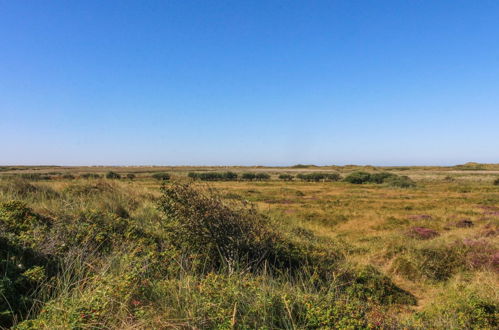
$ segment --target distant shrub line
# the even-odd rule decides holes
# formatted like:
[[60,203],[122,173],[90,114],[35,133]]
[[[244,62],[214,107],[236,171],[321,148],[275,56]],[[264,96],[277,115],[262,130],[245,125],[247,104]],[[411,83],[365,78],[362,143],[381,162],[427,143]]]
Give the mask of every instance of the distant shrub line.
[[111,171],[110,171],[108,172],[107,172],[105,177],[108,179],[120,179],[121,177],[121,175],[115,172]]
[[188,173],[188,177],[189,177],[195,180],[208,181],[234,181],[238,180],[249,181],[261,181],[270,179],[270,175],[266,173],[242,173],[240,177],[237,173],[230,172],[201,172],[203,173],[192,172]]
[[158,172],[160,173],[155,173],[152,175],[152,179],[153,178],[160,181],[167,181],[171,179],[170,174],[162,172]]
[[[259,173],[247,172],[240,174],[228,171],[230,172],[192,172],[188,173],[188,177],[195,180],[208,181],[237,181],[235,180],[244,181],[265,181],[271,179],[271,175],[267,173],[257,172]],[[337,181],[341,180],[341,176],[337,173],[313,173],[305,174],[299,173],[296,177],[297,178],[303,181],[311,182],[328,181]],[[288,174],[279,174],[278,179],[285,181],[292,181],[295,177],[294,175]]]
[[331,181],[338,181],[342,178],[341,177],[338,173],[312,173],[308,174],[298,174],[296,177],[304,181],[310,182]]
[[415,185],[413,180],[406,176],[401,176],[391,173],[384,172],[378,173],[371,173],[358,171],[352,173],[345,177],[344,181],[354,184],[361,184],[370,183],[381,184],[385,183],[391,186],[405,188],[414,187]]
[[98,174],[94,173],[83,173],[85,174],[81,174],[80,177],[86,179],[98,179],[102,177]]

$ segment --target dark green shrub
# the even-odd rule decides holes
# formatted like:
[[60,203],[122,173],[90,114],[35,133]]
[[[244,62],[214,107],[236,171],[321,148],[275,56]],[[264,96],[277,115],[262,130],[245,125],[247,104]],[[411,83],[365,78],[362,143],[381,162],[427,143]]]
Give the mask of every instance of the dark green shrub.
[[33,212],[24,202],[18,201],[11,201],[0,203],[0,226],[6,231],[12,232],[19,235],[22,232],[30,231],[36,227],[40,226],[44,227],[49,225],[48,220]]
[[382,304],[406,304],[415,305],[417,301],[413,295],[403,290],[397,286],[387,277],[371,266],[366,266],[359,271],[353,274],[353,278],[350,280],[351,284],[346,290],[349,295],[365,301],[372,300]]
[[369,182],[380,184],[385,182],[388,179],[398,177],[395,174],[386,172],[382,172],[380,173],[376,173],[370,174]]
[[384,182],[390,186],[394,187],[405,188],[409,188],[414,187],[416,186],[415,182],[408,177],[406,176],[396,176],[392,177],[388,177]]
[[310,182],[329,181],[337,181],[341,178],[339,174],[337,173],[312,173],[308,174],[302,174],[300,177],[302,180]]
[[188,177],[189,177],[196,180],[198,179],[204,181],[232,181],[237,180],[238,176],[237,173],[232,172],[228,171],[230,172],[208,172],[198,173],[192,172],[188,173]]
[[155,173],[152,175],[152,179],[153,178],[160,181],[166,181],[170,180],[170,174],[162,172],[158,172],[160,173]]
[[169,234],[169,241],[173,249],[186,256],[188,260],[198,259],[202,263],[202,267],[207,271],[214,268],[226,267],[230,270],[237,268],[257,268],[264,263],[270,266],[299,265],[300,255],[293,255],[291,245],[281,239],[268,226],[268,219],[256,211],[254,207],[233,199],[229,205],[218,193],[186,184],[175,183],[161,188],[163,195],[158,204],[164,215],[165,232]]
[[121,175],[115,172],[111,171],[110,171],[106,173],[106,178],[109,179],[120,179],[121,177]]
[[241,177],[244,180],[251,181],[256,179],[256,175],[253,173],[246,172],[248,173],[243,173]]
[[496,179],[495,179],[493,183],[494,185],[498,185],[499,187],[499,178],[498,178]]
[[335,173],[316,173],[302,174],[302,173],[297,175],[297,179],[298,178],[304,181],[310,182],[331,181],[337,181],[341,178],[339,174]]
[[[130,219],[126,209],[122,209],[117,212],[108,212],[90,211],[82,212],[75,217],[66,220],[64,224],[57,223],[51,232],[50,238],[53,242],[54,253],[61,254],[66,253],[72,249],[77,249],[81,252],[90,253],[94,255],[103,255],[111,253],[115,248],[140,243],[144,248],[155,244],[155,238],[150,234],[145,234],[136,220]],[[115,213],[121,212],[120,216]]]
[[45,256],[29,248],[26,248],[11,242],[4,237],[0,236],[0,328],[8,328],[12,326],[14,321],[25,318],[30,311],[33,305],[37,302],[37,298],[34,294],[52,272],[55,267],[55,263]]
[[36,173],[21,173],[23,174],[19,174],[18,176],[23,179],[33,181],[46,180],[50,180],[51,178],[50,176],[46,174]]
[[194,172],[189,172],[188,175],[189,178],[194,179],[194,180],[199,178],[198,175],[199,177],[198,173]]
[[219,181],[223,180],[223,176],[221,173],[215,172],[203,172],[205,173],[200,173],[198,174],[198,178],[203,181]]
[[255,175],[255,179],[261,181],[265,180],[269,180],[270,179],[270,175],[266,173],[258,173]]
[[280,179],[286,181],[292,181],[294,177],[293,175],[287,174],[281,174],[277,177]]
[[330,181],[340,181],[341,179],[341,175],[337,173],[327,173],[329,174],[325,174],[325,180]]
[[344,181],[354,184],[362,184],[370,182],[371,178],[371,176],[369,173],[360,171],[358,171],[350,174],[344,178]]
[[223,177],[225,181],[230,181],[237,180],[238,176],[236,173],[232,172],[228,171],[230,172],[225,172],[223,173]]
[[102,177],[98,174],[94,173],[83,173],[85,174],[81,174],[80,177],[86,179],[98,179]]

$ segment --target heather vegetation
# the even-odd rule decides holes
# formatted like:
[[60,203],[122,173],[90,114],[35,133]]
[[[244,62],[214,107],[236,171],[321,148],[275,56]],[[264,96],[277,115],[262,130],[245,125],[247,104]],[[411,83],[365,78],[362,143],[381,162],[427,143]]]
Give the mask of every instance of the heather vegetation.
[[[391,182],[407,179],[395,173],[375,170],[371,171],[326,172],[271,173],[237,170],[225,172],[200,171],[157,172],[130,175],[115,168],[87,178],[75,171],[72,178],[59,174],[48,180],[5,173],[0,179],[0,327],[21,329],[160,328],[292,328],[414,328],[496,329],[499,324],[499,298],[497,293],[499,266],[499,191],[492,176],[461,177],[453,173],[454,181],[444,180],[448,174],[419,176],[419,171],[406,170],[411,189]],[[200,175],[216,173],[216,179]]]

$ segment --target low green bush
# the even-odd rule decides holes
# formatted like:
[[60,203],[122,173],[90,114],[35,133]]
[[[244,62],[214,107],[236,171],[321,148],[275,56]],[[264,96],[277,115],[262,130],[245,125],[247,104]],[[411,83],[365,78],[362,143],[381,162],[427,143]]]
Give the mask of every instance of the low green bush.
[[120,179],[121,177],[121,175],[113,171],[110,171],[106,173],[105,177],[108,179]]
[[265,180],[269,180],[270,179],[270,175],[266,173],[260,173],[262,172],[255,174],[255,180],[261,181]]
[[160,173],[156,173],[152,174],[152,178],[153,178],[159,181],[166,181],[170,180],[170,174],[162,172],[158,172]]
[[393,187],[406,188],[414,187],[416,183],[406,176],[401,176],[391,173],[386,172],[376,173],[370,173],[359,171],[352,173],[345,177],[344,181],[354,184],[362,184],[369,183],[382,184],[386,184]]
[[187,184],[175,183],[161,188],[163,195],[158,204],[164,215],[165,232],[169,234],[169,241],[174,249],[180,253],[186,253],[191,256],[199,256],[204,263],[204,267],[215,269],[226,267],[233,269],[240,267],[258,268],[264,262],[271,265],[286,263],[291,259],[289,255],[281,256],[282,252],[280,247],[287,245],[268,227],[268,220],[253,208],[235,200],[229,206],[218,194],[206,191]]
[[256,173],[246,172],[241,175],[241,180],[250,181],[256,180],[257,181],[261,181],[268,180],[270,179],[270,175],[266,173],[261,173],[263,172]]
[[404,188],[409,188],[414,187],[416,186],[415,182],[408,177],[406,176],[396,176],[392,177],[389,177],[383,181],[388,185],[393,187]]
[[21,319],[27,316],[31,309],[37,302],[37,298],[35,294],[39,288],[54,271],[55,267],[55,263],[50,258],[31,249],[11,242],[5,237],[0,236],[0,328],[10,328],[16,319]]
[[292,181],[294,177],[293,175],[287,174],[281,174],[277,177],[281,180],[286,181]]
[[203,172],[201,173],[191,172],[189,173],[188,174],[188,178],[189,177],[196,180],[207,181],[232,181],[237,180],[238,176],[237,173],[231,172]]
[[371,182],[371,175],[366,172],[358,171],[350,174],[344,178],[344,181],[354,184],[362,184]]
[[33,181],[46,180],[50,180],[51,178],[51,176],[46,174],[38,173],[24,173],[16,175],[23,179]]
[[382,184],[382,183],[386,182],[386,180],[398,177],[396,174],[386,172],[382,172],[380,173],[376,173],[370,174],[369,181],[370,182],[378,184]]
[[406,304],[415,305],[417,301],[413,295],[395,285],[389,278],[381,273],[375,268],[371,266],[367,266],[350,275],[352,278],[348,281],[351,283],[346,289],[350,297],[355,297],[362,300],[368,300],[375,301],[382,304]]
[[301,173],[297,175],[297,178],[301,179],[301,180],[309,182],[330,181],[338,181],[342,178],[341,177],[338,173],[313,173],[305,174]]
[[45,227],[49,225],[49,221],[45,218],[35,213],[22,201],[10,201],[6,202],[0,203],[0,228],[7,232],[11,232],[17,234],[30,231],[39,226]]
[[462,285],[446,286],[446,288],[437,301],[427,306],[421,311],[415,314],[410,324],[410,328],[420,328],[427,329],[431,328],[448,329],[497,329],[499,326],[499,305],[494,297],[487,293],[482,289],[466,288]]
[[256,175],[253,173],[245,172],[247,173],[243,173],[241,177],[244,180],[251,181],[256,179]]
[[95,173],[84,173],[80,175],[81,178],[88,179],[98,179],[102,177],[99,174]]

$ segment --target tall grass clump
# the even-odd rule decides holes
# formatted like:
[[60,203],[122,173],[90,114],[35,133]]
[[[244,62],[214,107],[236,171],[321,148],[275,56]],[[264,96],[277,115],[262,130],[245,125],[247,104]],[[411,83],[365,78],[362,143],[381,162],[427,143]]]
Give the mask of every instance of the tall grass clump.
[[40,198],[47,198],[45,199],[55,198],[59,196],[58,192],[51,188],[50,186],[39,183],[34,183],[27,180],[16,177],[12,177],[0,181],[0,192],[15,199],[27,199],[36,196]]

